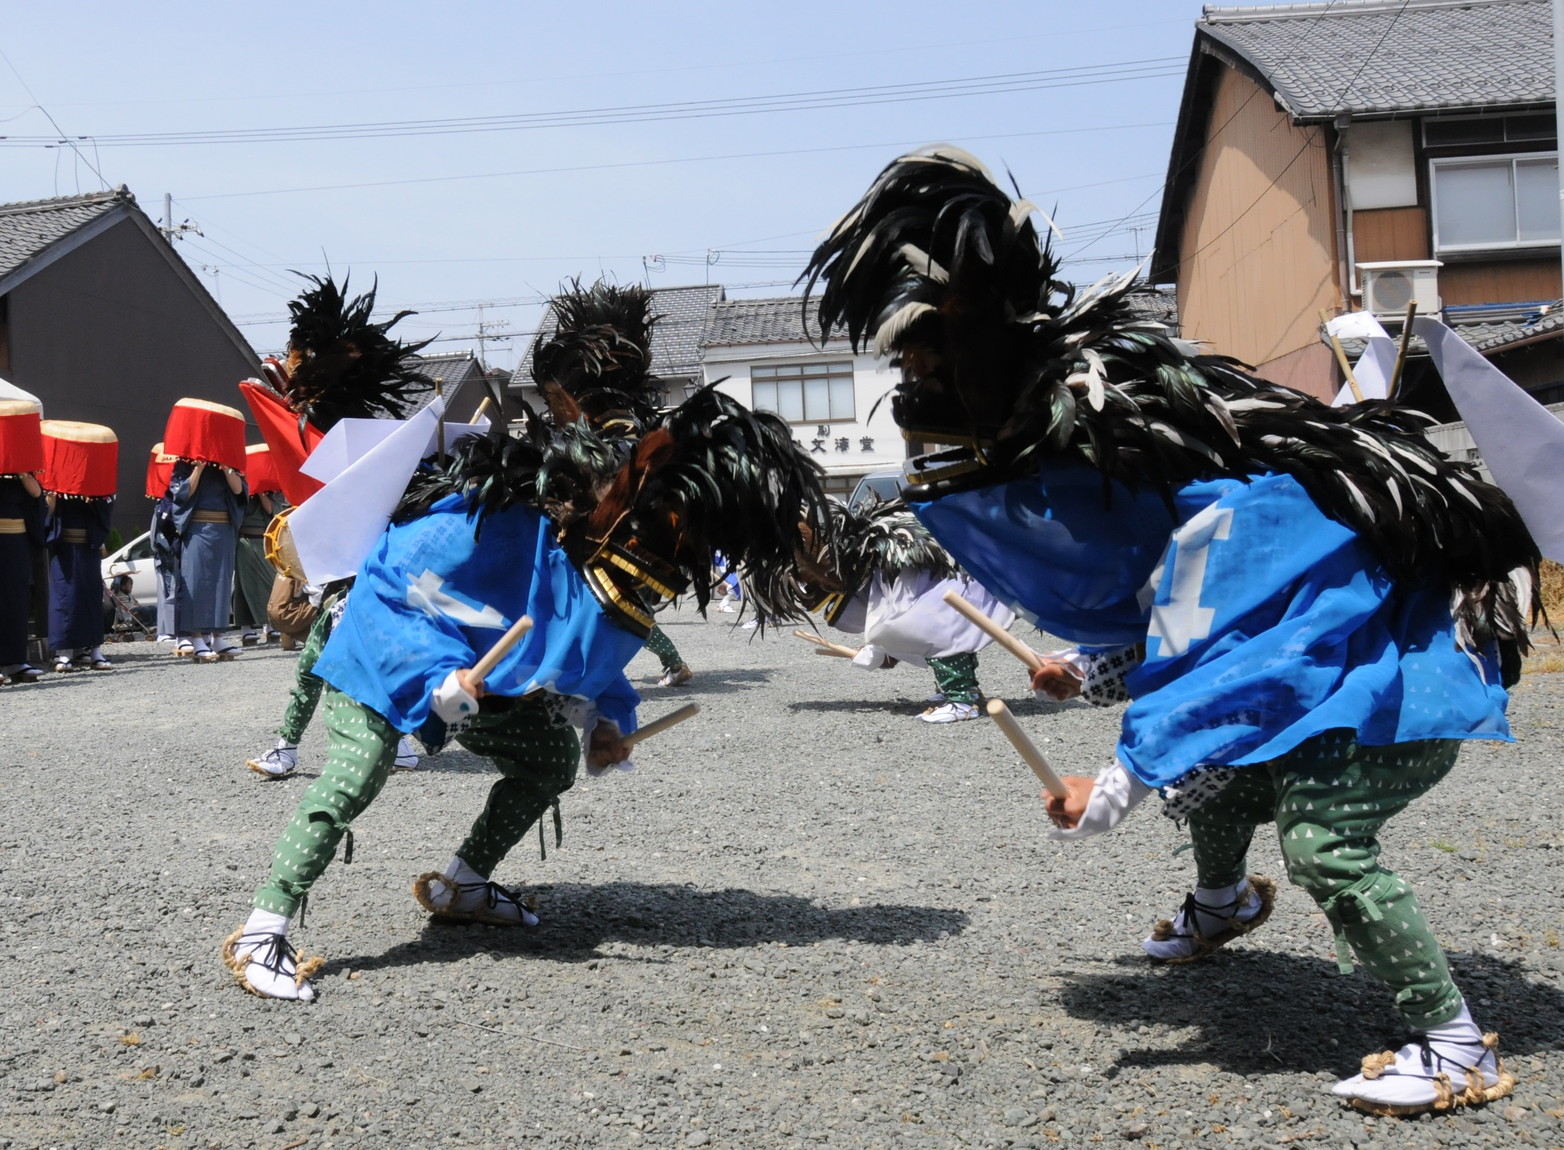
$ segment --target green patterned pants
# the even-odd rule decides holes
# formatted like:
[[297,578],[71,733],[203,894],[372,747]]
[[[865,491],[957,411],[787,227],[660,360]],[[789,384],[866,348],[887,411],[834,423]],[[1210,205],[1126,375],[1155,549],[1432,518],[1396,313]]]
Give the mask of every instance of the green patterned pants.
[[962,653],[943,658],[929,658],[927,663],[935,678],[936,689],[943,694],[948,702],[975,704],[981,696],[977,677],[978,657],[976,653]]
[[658,657],[665,672],[672,671],[684,666],[684,662],[674,643],[658,625],[654,624],[645,645],[646,649]]
[[[254,907],[291,917],[313,884],[327,868],[345,831],[379,794],[394,762],[400,732],[378,713],[328,686],[323,697],[329,742],[327,760],[320,776],[310,785],[276,846],[269,878],[254,894]],[[541,703],[518,700],[502,711],[481,712],[457,742],[475,753],[490,758],[503,776],[492,786],[486,805],[456,853],[486,878],[535,823],[574,782],[581,748],[573,727],[555,725]]]
[[1394,993],[1396,1006],[1413,1029],[1426,1029],[1454,1018],[1462,1005],[1444,955],[1406,881],[1380,865],[1379,831],[1389,819],[1434,786],[1454,767],[1460,741],[1435,740],[1374,747],[1358,745],[1351,732],[1334,731],[1312,738],[1278,760],[1247,768],[1188,818],[1200,886],[1219,887],[1234,884],[1246,874],[1246,857],[1256,825],[1274,820],[1289,879],[1317,902],[1336,930],[1343,970],[1351,971],[1345,947]]
[[278,730],[279,737],[296,746],[300,742],[316,710],[324,682],[313,674],[313,669],[332,630],[333,607],[341,595],[332,595],[324,599],[318,616],[307,633],[297,661],[295,683],[290,693],[282,725]]

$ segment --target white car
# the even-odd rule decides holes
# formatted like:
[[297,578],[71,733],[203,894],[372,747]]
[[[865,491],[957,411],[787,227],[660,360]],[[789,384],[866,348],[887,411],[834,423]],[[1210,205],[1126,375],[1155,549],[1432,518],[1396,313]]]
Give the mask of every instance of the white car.
[[155,611],[157,600],[157,576],[152,558],[150,531],[127,543],[101,561],[102,577],[106,584],[125,576],[131,580],[130,593],[138,609]]
[[899,496],[904,481],[902,471],[898,469],[867,474],[860,479],[848,501],[848,508],[855,512],[865,512],[877,504],[895,499]]

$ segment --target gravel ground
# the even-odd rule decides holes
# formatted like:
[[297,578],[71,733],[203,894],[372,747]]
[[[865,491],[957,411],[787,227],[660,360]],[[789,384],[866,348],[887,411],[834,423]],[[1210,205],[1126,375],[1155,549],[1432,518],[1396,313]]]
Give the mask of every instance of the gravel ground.
[[[217,959],[220,940],[242,920],[274,840],[322,758],[322,731],[310,732],[299,777],[267,783],[242,765],[270,743],[294,662],[273,647],[224,666],[192,666],[149,644],[113,648],[117,672],[59,677],[1,692],[4,874],[0,912],[0,1147],[695,1146],[1029,1147],[1137,1140],[1148,1147],[1251,1145],[1398,1147],[1564,1145],[1563,840],[1558,803],[1564,674],[1529,676],[1511,704],[1518,745],[1472,745],[1450,779],[1390,827],[1386,857],[1416,884],[1481,1023],[1498,1030],[1519,1086],[1513,1099],[1459,1117],[1379,1121],[1340,1109],[1326,1088],[1398,1034],[1387,995],[1361,975],[1336,975],[1329,927],[1301,893],[1285,887],[1272,923],[1195,968],[1151,969],[1136,945],[1154,919],[1175,910],[1193,874],[1178,829],[1148,804],[1114,835],[1077,845],[1048,843],[1036,783],[987,720],[936,728],[913,721],[932,680],[911,667],[870,675],[811,653],[785,630],[763,641],[687,610],[664,623],[698,674],[686,688],[659,691],[650,655],[631,664],[649,718],[693,698],[704,714],[643,746],[638,773],[579,783],[564,801],[565,842],[543,862],[528,839],[495,877],[536,889],[544,924],[531,931],[431,925],[408,893],[412,878],[447,861],[494,777],[484,762],[457,750],[394,778],[357,827],[356,858],[318,883],[299,942],[329,959],[313,1005],[265,1002],[241,993]],[[1116,713],[1026,701],[1014,708],[1062,770],[1092,775],[1111,750]],[[983,661],[989,691],[1022,695],[1020,667],[998,650]],[[1282,877],[1276,849],[1261,837],[1251,868]]]

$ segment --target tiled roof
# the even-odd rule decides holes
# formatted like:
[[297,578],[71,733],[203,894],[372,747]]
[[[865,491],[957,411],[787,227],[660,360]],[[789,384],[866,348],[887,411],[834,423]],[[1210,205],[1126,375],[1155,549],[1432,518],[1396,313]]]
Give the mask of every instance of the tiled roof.
[[[465,386],[474,381],[481,380],[483,375],[482,365],[471,351],[411,357],[415,367],[432,379],[441,379],[448,412],[455,405]],[[418,395],[404,413],[409,417],[427,406],[435,398],[435,392],[431,389]]]
[[0,278],[8,277],[49,247],[86,225],[134,201],[125,188],[109,192],[0,205]]
[[790,342],[805,342],[818,338],[818,300],[811,297],[806,306],[802,297],[791,296],[726,301],[714,305],[707,314],[703,345],[709,347]]
[[[651,289],[652,312],[658,318],[653,330],[653,373],[666,379],[689,378],[699,376],[701,358],[700,351],[707,313],[711,306],[725,299],[725,289],[720,285],[693,286]],[[546,311],[537,331],[530,341],[510,382],[511,387],[531,386],[533,353],[538,344],[554,336],[558,321],[551,305]]]
[[1264,77],[1296,120],[1329,119],[1343,113],[1367,115],[1416,110],[1470,109],[1553,103],[1554,97],[1551,0],[1339,0],[1333,3],[1304,3],[1233,7],[1206,6],[1196,30],[1244,59]]

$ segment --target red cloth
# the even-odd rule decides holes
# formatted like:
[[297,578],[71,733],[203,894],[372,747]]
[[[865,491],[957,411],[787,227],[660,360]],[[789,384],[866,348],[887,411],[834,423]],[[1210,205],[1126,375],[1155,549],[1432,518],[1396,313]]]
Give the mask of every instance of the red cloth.
[[305,460],[324,437],[323,433],[295,414],[277,394],[256,381],[244,381],[238,384],[269,448],[280,486],[289,503],[295,506],[300,505],[324,485],[299,470]]
[[160,499],[166,494],[171,480],[174,457],[163,453],[163,442],[158,442],[150,451],[146,479],[146,496],[151,499]]
[[41,411],[37,404],[17,400],[0,401],[0,475],[28,474],[41,470],[44,465],[44,452],[41,431]]
[[60,494],[88,498],[113,496],[117,490],[118,440],[112,430],[102,425],[70,421],[46,420],[41,424],[45,464],[40,480],[45,490]]
[[164,437],[165,452],[180,459],[210,463],[240,471],[245,467],[245,424],[242,414],[233,408],[203,400],[180,399],[171,411]]
[[245,473],[248,489],[251,495],[282,490],[282,482],[269,446],[265,444],[253,444],[247,446],[247,464]]

